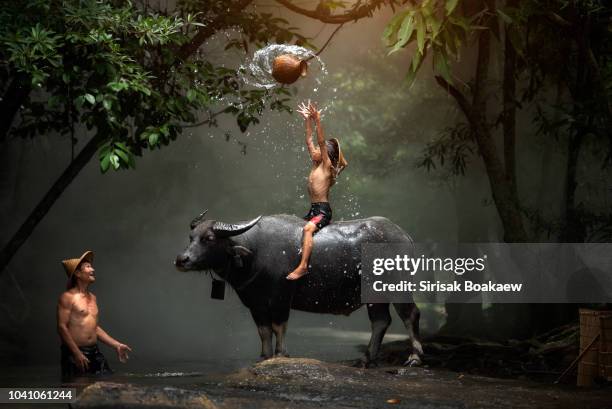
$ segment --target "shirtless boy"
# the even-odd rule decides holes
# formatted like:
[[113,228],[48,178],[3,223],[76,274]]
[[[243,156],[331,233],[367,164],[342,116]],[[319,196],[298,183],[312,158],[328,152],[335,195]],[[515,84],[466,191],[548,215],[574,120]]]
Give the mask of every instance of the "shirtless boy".
[[[339,174],[348,165],[343,156],[337,139],[325,140],[320,119],[320,110],[309,101],[307,105],[303,103],[298,107],[298,111],[305,120],[306,130],[306,144],[312,161],[312,165],[308,179],[308,188],[311,204],[310,211],[304,218],[307,222],[303,229],[302,248],[302,256],[299,264],[286,278],[290,280],[296,280],[308,273],[308,262],[313,248],[313,235],[331,222],[332,212],[329,202],[329,192]],[[316,123],[318,147],[313,144],[312,137],[311,119]]]
[[67,291],[60,296],[57,308],[57,328],[62,342],[61,347],[61,356],[62,378],[67,381],[76,376],[91,375],[98,375],[112,373],[106,360],[98,348],[98,340],[115,349],[119,359],[123,364],[128,358],[128,351],[131,351],[130,347],[114,339],[98,325],[98,310],[96,296],[89,291],[89,285],[95,282],[93,263],[93,252],[87,251],[79,258],[61,261],[68,276]]

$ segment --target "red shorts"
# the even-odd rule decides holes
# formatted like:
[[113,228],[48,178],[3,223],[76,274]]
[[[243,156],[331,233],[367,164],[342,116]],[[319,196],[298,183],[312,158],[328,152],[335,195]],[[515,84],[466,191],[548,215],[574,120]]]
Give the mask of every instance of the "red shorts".
[[311,204],[310,212],[304,217],[304,220],[314,223],[318,229],[320,229],[328,225],[331,221],[332,215],[332,211],[330,206],[328,202],[316,202]]

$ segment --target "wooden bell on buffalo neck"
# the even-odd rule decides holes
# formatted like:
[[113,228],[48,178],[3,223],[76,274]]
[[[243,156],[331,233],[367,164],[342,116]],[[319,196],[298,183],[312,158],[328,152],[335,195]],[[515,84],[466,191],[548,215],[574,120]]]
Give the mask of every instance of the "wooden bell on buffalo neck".
[[272,73],[273,78],[277,81],[284,84],[293,84],[297,79],[306,75],[308,66],[306,61],[300,59],[294,55],[290,54],[284,54],[278,56],[273,60]]

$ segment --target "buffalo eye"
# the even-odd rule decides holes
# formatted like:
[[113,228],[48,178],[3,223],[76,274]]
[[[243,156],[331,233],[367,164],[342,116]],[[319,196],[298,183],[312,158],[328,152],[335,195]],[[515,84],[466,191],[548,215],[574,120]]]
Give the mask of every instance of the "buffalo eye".
[[201,239],[202,242],[207,241],[213,241],[215,237],[213,235],[209,234],[202,236]]

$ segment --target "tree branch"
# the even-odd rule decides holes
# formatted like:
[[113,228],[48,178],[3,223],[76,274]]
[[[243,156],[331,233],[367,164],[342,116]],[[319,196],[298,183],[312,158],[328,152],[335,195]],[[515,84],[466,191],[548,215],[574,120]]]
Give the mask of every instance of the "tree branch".
[[476,71],[474,80],[472,104],[474,110],[478,111],[481,118],[486,118],[486,105],[485,90],[488,79],[489,72],[490,50],[490,43],[491,33],[497,23],[496,19],[492,17],[495,13],[495,7],[491,0],[486,0],[487,9],[490,14],[486,18],[484,24],[488,29],[483,30],[479,33],[478,42],[478,50],[476,66]]
[[[215,20],[203,27],[201,27],[191,40],[180,48],[177,53],[177,57],[184,60],[196,52],[199,47],[210,37],[220,29],[225,27],[229,27],[224,20],[223,15],[221,15]],[[249,6],[254,0],[241,0],[229,7],[232,9],[239,12]]]
[[372,0],[368,5],[364,5],[353,8],[352,10],[340,15],[333,15],[325,13],[324,11],[319,9],[315,10],[310,10],[299,7],[295,5],[289,0],[274,0],[278,3],[290,10],[294,12],[320,21],[325,23],[334,24],[340,24],[372,16],[372,12],[388,1],[386,0]]
[[101,138],[96,135],[90,139],[77,156],[64,171],[45,195],[11,239],[3,248],[0,254],[0,274],[3,272],[13,256],[21,246],[27,239],[38,224],[44,217],[55,202],[76,177],[79,173],[87,164],[97,151]]
[[196,123],[190,124],[180,124],[181,128],[192,128],[201,126],[206,124],[210,124],[215,117],[225,112],[225,110],[222,110],[217,112],[210,114],[209,118],[205,120]]
[[573,24],[556,13],[552,11],[548,11],[550,12],[545,13],[545,16],[554,24],[563,28],[572,28]]
[[461,109],[473,128],[477,126],[476,118],[474,118],[472,107],[462,92],[455,87],[449,83],[441,76],[435,76],[436,82],[449,94],[455,99]]

